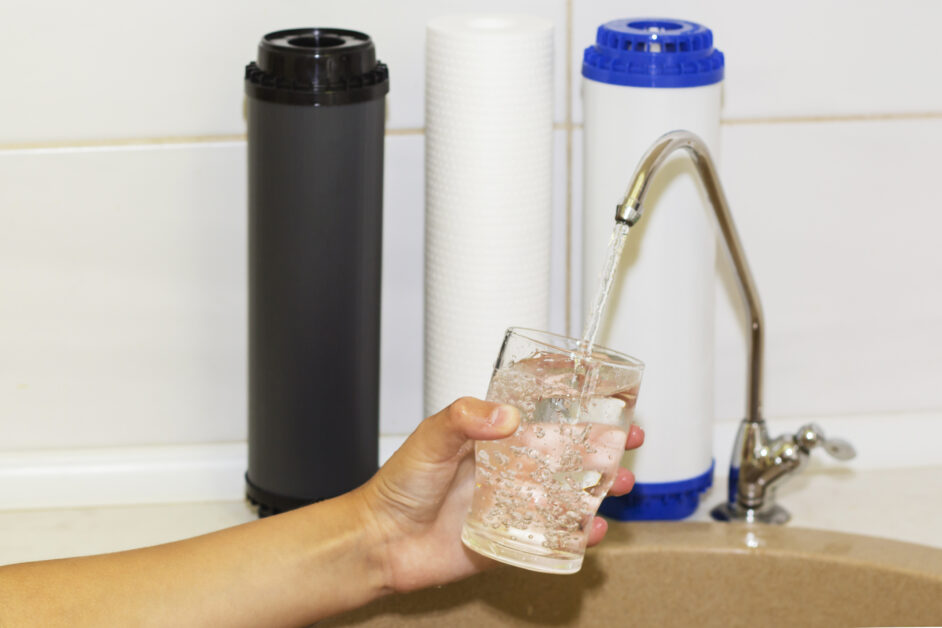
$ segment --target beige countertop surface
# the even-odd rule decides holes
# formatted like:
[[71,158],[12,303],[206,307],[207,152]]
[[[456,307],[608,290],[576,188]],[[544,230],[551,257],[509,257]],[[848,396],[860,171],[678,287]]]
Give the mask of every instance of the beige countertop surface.
[[[942,548],[942,466],[870,470],[812,466],[806,472],[780,489],[778,500],[792,515],[791,526],[875,536]],[[134,505],[38,510],[0,510],[0,564],[114,551],[173,541],[250,521],[256,516],[252,508],[244,501]],[[699,508],[689,521],[708,521],[710,509],[724,497],[726,478],[718,475],[714,485],[703,497]]]

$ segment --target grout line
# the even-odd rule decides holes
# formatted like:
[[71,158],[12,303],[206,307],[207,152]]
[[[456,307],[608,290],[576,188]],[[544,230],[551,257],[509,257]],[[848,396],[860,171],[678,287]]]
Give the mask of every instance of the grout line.
[[566,141],[565,229],[566,237],[565,252],[564,323],[566,335],[573,335],[571,318],[572,284],[572,213],[573,122],[572,118],[573,100],[572,94],[573,90],[572,81],[573,0],[566,0],[565,59],[565,78],[566,84],[565,95],[565,121],[564,125]]
[[[933,120],[942,119],[942,112],[916,112],[912,113],[859,114],[825,116],[792,116],[770,117],[740,118],[731,117],[721,119],[721,126],[743,126],[748,125],[771,124],[835,123],[848,122],[875,121],[900,121]],[[582,122],[570,125],[573,130],[582,130]]]
[[[84,140],[49,141],[0,143],[0,151],[46,150],[53,149],[129,147],[131,146],[201,144],[240,141],[246,141],[246,134],[222,134],[218,135],[149,137]],[[424,127],[388,128],[385,133],[386,136],[400,136],[423,135],[425,131]],[[570,125],[565,122],[558,122],[553,125],[553,130],[568,130]]]
[[776,124],[815,123],[873,121],[894,121],[932,119],[942,119],[942,112],[904,112],[900,113],[870,114],[847,114],[827,116],[778,116],[746,118],[723,118],[720,124],[727,125]]
[[222,135],[184,136],[121,138],[102,140],[73,140],[0,144],[0,150],[17,150],[87,148],[151,145],[185,144],[190,143],[194,144],[242,141],[246,138],[245,134],[226,134]]
[[[111,147],[151,145],[194,144],[245,141],[246,134],[150,137],[80,140],[0,143],[0,151]],[[767,124],[787,124],[880,121],[935,120],[942,119],[942,112],[927,111],[877,114],[855,114],[824,116],[785,116],[722,118],[721,125],[728,126]],[[567,198],[566,202],[567,230],[571,225],[571,191],[572,131],[582,130],[582,124],[572,122],[572,61],[571,57],[572,39],[572,0],[566,0],[567,17],[566,40],[566,81],[570,88],[566,90],[565,121],[553,123],[553,129],[566,131],[567,169]],[[386,136],[424,135],[424,126],[386,129]],[[569,249],[571,245],[567,243],[567,295],[570,289]],[[570,317],[568,301],[566,312],[567,328]]]
[[[89,140],[43,141],[0,144],[0,151],[38,150],[80,148],[101,148],[135,146],[189,144],[201,144],[240,141],[246,141],[246,134],[222,134],[212,135],[149,137],[124,138]],[[425,129],[421,127],[413,128],[386,129],[386,136],[422,135]]]

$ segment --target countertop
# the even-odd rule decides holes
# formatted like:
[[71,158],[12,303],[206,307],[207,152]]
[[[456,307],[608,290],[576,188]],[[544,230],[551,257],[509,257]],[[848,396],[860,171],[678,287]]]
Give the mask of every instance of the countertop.
[[[779,502],[791,512],[793,519],[788,525],[881,537],[942,548],[942,467],[934,466],[893,469],[864,470],[812,466],[779,490]],[[0,564],[114,551],[178,540],[250,521],[257,515],[245,501],[206,502],[0,511]],[[688,520],[708,522],[710,509],[724,497],[726,478],[717,475],[714,486],[704,494],[699,510]]]

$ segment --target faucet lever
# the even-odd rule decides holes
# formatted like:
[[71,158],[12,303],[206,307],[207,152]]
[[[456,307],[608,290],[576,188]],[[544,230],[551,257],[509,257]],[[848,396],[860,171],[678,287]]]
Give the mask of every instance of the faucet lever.
[[822,446],[826,452],[836,459],[844,461],[852,459],[856,456],[856,451],[850,442],[842,439],[826,439],[822,429],[816,423],[810,423],[801,427],[798,431],[795,437],[795,442],[803,451],[808,452],[816,446]]
[[770,438],[764,426],[745,420],[740,425],[731,463],[728,501],[717,506],[710,512],[713,518],[720,521],[739,521],[781,524],[790,520],[789,512],[775,502],[776,489],[805,467],[813,449],[820,446],[833,457],[839,460],[848,460],[856,456],[855,448],[845,440],[825,437],[823,430],[816,424],[810,423],[803,426],[794,434],[787,433],[775,438]]

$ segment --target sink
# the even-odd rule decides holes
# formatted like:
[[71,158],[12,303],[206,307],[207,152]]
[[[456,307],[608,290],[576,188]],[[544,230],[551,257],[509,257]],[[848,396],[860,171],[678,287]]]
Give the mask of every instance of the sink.
[[789,527],[691,522],[611,523],[603,545],[589,550],[581,572],[567,576],[539,574],[504,566],[446,586],[382,598],[362,608],[321,622],[318,626],[410,627],[569,626],[869,626],[942,625],[942,549],[873,537]]

